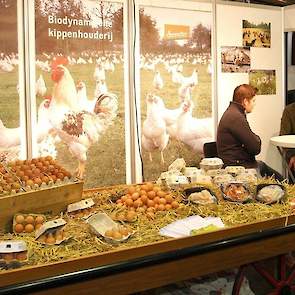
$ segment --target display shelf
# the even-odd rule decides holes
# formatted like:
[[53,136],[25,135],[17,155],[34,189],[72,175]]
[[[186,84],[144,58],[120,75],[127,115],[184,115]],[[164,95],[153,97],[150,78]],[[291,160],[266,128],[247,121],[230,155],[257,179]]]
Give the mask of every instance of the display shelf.
[[125,294],[157,287],[179,281],[233,267],[274,256],[294,250],[295,226],[295,216],[289,216],[228,228],[218,231],[196,236],[178,239],[171,239],[139,247],[128,248],[120,251],[112,251],[62,262],[7,271],[0,274],[0,294],[22,294],[36,291],[40,294],[63,294],[68,291],[72,294],[91,294],[103,290],[103,294]]
[[47,188],[43,188],[26,192],[10,195],[0,197],[0,206],[1,210],[0,219],[0,228],[9,229],[12,223],[12,218],[14,214],[19,212],[26,213],[45,213],[58,214],[66,209],[68,204],[82,200],[83,182],[78,181],[74,182],[60,185]]

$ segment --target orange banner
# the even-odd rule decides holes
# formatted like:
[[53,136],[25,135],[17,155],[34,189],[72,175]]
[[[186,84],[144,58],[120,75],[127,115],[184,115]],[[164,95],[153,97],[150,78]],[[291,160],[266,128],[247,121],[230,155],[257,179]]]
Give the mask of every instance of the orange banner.
[[164,27],[164,39],[169,40],[175,40],[188,39],[190,36],[190,27],[185,25],[177,25],[165,24]]

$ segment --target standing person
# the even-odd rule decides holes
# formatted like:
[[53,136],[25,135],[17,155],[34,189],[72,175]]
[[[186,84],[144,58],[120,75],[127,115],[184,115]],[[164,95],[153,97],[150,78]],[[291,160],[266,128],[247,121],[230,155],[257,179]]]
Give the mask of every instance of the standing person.
[[247,120],[246,114],[251,113],[255,105],[255,101],[256,89],[247,84],[243,84],[235,88],[233,95],[233,101],[231,101],[229,106],[223,115],[219,123],[217,131],[217,147],[218,155],[224,162],[225,166],[234,165],[244,166],[246,168],[257,168],[261,176],[274,176],[276,180],[282,181],[284,178],[276,171],[261,161],[256,161],[255,156],[259,154],[261,150],[261,138],[252,131]]
[[[294,135],[295,133],[295,102],[293,102],[285,107],[281,120],[280,135]],[[294,176],[295,172],[295,149],[286,149],[286,159],[291,170]]]

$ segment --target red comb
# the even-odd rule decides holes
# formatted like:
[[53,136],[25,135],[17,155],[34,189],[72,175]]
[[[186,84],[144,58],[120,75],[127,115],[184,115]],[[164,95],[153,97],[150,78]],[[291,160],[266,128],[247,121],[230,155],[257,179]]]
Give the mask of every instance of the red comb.
[[52,68],[56,68],[59,65],[67,65],[68,63],[68,59],[66,57],[60,56],[56,56],[58,57],[54,57],[52,61],[51,66]]

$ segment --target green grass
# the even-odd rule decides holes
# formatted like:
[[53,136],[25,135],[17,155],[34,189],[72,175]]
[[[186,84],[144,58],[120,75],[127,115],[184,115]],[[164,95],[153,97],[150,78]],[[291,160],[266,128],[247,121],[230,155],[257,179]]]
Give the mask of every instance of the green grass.
[[[106,80],[109,91],[118,95],[119,101],[119,106],[118,115],[106,132],[100,139],[99,142],[91,146],[88,151],[88,159],[86,167],[85,188],[114,184],[125,183],[125,136],[124,115],[125,117],[123,74],[123,65],[116,65],[115,73],[107,72]],[[153,152],[153,162],[149,161],[147,153],[143,151],[144,175],[146,179],[153,180],[157,179],[162,171],[165,171],[170,164],[178,157],[183,157],[186,161],[188,165],[196,165],[199,161],[199,156],[191,151],[188,147],[181,143],[171,139],[164,153],[166,163],[162,166],[160,163],[160,152]],[[1,74],[0,89],[0,117],[7,127],[19,127],[19,108],[18,97],[16,88],[17,80],[17,68],[11,73]],[[211,116],[211,77],[206,71],[207,66],[203,65],[196,66],[184,64],[184,76],[190,76],[194,68],[198,68],[199,74],[199,85],[196,86],[193,92],[193,97],[196,107],[193,115],[200,118]],[[178,92],[178,86],[171,81],[171,75],[167,73],[161,64],[158,68],[164,80],[164,88],[158,93],[164,100],[167,107],[171,108],[175,108],[179,106]],[[88,97],[92,98],[94,94],[95,84],[93,77],[94,69],[94,65],[88,64],[86,65],[76,65],[68,67],[75,81],[81,80],[86,83]],[[57,148],[58,154],[57,159],[63,166],[71,171],[75,171],[77,167],[77,162],[69,152],[67,147],[62,143],[58,143]],[[147,71],[142,71],[142,81],[141,85],[142,101],[141,105],[142,121],[146,116],[145,94],[152,90],[152,84],[154,73]],[[46,73],[42,72],[47,88],[47,93],[51,95],[53,83],[50,77],[50,73]],[[36,78],[37,80],[41,71],[37,68]],[[37,97],[37,106],[43,99]]]

